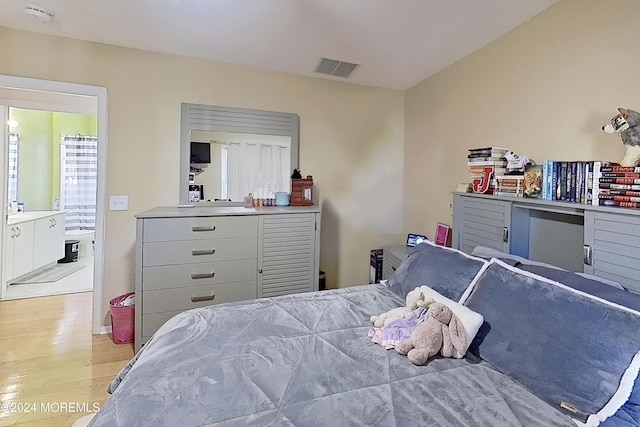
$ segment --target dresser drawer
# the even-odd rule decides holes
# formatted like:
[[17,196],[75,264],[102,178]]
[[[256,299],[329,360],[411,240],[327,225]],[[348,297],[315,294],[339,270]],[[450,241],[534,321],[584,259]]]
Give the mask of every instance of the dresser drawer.
[[149,242],[143,244],[143,266],[155,266],[176,264],[193,263],[247,259],[257,259],[257,237],[249,237],[245,238],[211,239],[160,242]]
[[142,299],[142,315],[148,314],[190,309],[214,304],[244,300],[255,299],[257,294],[257,290],[256,281],[251,282],[239,282],[197,286],[182,287],[178,288],[149,291],[143,292]]
[[174,316],[182,312],[182,310],[178,310],[176,311],[166,312],[143,315],[141,317],[141,335],[145,342],[167,321]]
[[257,236],[258,226],[258,217],[253,215],[251,216],[236,216],[222,217],[218,216],[206,217],[164,218],[152,218],[144,220],[143,239],[144,242],[154,242],[184,240],[239,237],[248,237]]
[[162,266],[144,267],[142,273],[142,289],[143,291],[204,285],[232,282],[255,281],[257,277],[257,259],[250,260],[222,261],[215,262]]

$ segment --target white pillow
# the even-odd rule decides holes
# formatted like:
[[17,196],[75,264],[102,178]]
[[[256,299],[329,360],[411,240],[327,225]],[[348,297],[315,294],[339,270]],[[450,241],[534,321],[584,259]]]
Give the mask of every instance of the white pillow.
[[465,329],[467,341],[467,345],[463,352],[461,353],[454,349],[454,357],[458,358],[462,358],[476,335],[483,322],[483,316],[465,306],[445,297],[428,286],[423,285],[419,287],[420,291],[424,294],[426,299],[432,298],[436,302],[441,303],[449,307],[454,314],[460,319]]

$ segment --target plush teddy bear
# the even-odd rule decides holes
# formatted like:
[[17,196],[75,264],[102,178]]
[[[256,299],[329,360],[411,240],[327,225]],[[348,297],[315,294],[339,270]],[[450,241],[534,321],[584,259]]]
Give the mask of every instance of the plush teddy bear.
[[426,363],[429,358],[440,353],[444,357],[453,357],[455,348],[459,354],[464,354],[466,346],[466,333],[463,324],[446,305],[439,303],[433,303],[429,306],[426,320],[418,325],[411,334],[410,338],[399,343],[395,347],[397,352],[402,355],[407,355],[409,360],[416,365],[422,365]]
[[427,307],[434,301],[430,298],[426,299],[424,294],[423,294],[418,287],[408,293],[405,299],[406,306],[392,309],[379,315],[375,315],[370,318],[375,327],[385,327],[392,321],[408,317],[412,312],[414,310],[419,307]]
[[633,110],[622,108],[618,108],[619,114],[611,119],[609,124],[602,126],[602,130],[610,134],[619,133],[621,137],[622,141],[626,148],[626,154],[620,162],[620,166],[637,166],[640,162],[640,113]]

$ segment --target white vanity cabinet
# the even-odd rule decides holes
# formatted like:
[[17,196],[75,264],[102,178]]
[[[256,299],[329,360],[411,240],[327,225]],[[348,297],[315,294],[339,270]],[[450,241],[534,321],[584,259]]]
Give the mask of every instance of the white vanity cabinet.
[[65,253],[65,227],[64,214],[58,214],[50,217],[38,219],[34,221],[34,236],[33,259],[33,269],[37,269],[64,257]]
[[269,207],[254,209],[235,207],[158,208],[137,215],[135,292],[136,296],[135,323],[135,346],[137,352],[161,325],[180,312],[190,309],[215,304],[318,290],[319,258],[320,208],[312,206],[306,207]]
[[55,262],[64,256],[65,234],[65,212],[51,211],[37,211],[10,215],[6,226],[5,239],[5,253],[4,266],[6,270],[5,278],[9,281]]
[[8,225],[6,235],[7,242],[6,245],[5,267],[7,270],[7,278],[12,279],[23,275],[33,270],[34,227],[34,221],[27,221],[19,223]]

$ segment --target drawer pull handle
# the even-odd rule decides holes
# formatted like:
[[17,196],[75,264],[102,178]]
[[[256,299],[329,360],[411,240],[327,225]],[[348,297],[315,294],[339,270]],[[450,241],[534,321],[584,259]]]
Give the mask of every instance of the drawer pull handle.
[[395,266],[391,266],[392,271],[396,271],[397,268]]
[[213,231],[215,231],[216,228],[215,225],[210,225],[212,226],[193,226],[192,229],[193,232]]
[[198,250],[192,250],[192,255],[196,256],[203,255],[211,255],[215,253],[215,247],[214,249]]
[[195,302],[210,301],[214,299],[215,298],[215,294],[210,294],[212,295],[204,296],[192,296],[190,301]]
[[215,276],[215,272],[212,272],[208,273],[191,273],[191,278],[194,279],[199,279],[212,278]]
[[586,265],[591,266],[593,261],[592,256],[592,247],[589,245],[584,245],[583,248],[583,263]]

